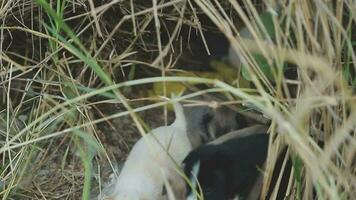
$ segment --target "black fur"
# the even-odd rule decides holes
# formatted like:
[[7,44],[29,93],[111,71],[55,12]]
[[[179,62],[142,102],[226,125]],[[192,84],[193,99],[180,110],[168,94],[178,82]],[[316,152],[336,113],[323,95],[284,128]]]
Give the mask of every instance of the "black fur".
[[[284,148],[282,152],[278,155],[277,159],[272,175],[271,183],[266,197],[263,199],[270,199],[272,195],[272,193],[275,188],[282,169],[283,162],[288,150],[287,148]],[[277,194],[276,199],[286,199],[287,197],[285,196],[287,189],[288,184],[291,171],[292,167],[292,160],[288,157],[285,168],[283,172],[283,173],[281,181],[280,186],[277,190]]]
[[[188,155],[183,162],[185,167],[185,172],[188,177],[191,177],[191,172],[195,164],[200,160],[200,168],[197,176],[204,195],[204,199],[209,200],[221,200],[233,198],[237,195],[241,198],[247,197],[247,196],[259,174],[259,168],[261,168],[265,161],[267,154],[269,135],[262,133],[243,137],[231,139],[222,143],[217,145],[208,144],[199,147]],[[188,186],[187,196],[192,192],[191,188]],[[198,192],[200,190],[196,188]]]

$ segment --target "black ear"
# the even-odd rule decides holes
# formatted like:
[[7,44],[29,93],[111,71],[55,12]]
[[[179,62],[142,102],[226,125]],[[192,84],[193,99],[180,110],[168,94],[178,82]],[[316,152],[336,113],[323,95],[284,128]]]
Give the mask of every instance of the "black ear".
[[198,147],[198,148],[190,152],[187,157],[183,160],[183,162],[182,166],[187,177],[189,177],[191,176],[191,172],[194,165],[198,160],[199,162],[200,156],[200,150],[199,152],[200,147]]
[[[205,178],[208,174],[207,172],[211,171],[211,169],[215,169],[217,164],[218,165],[222,164],[220,161],[216,162],[214,161],[218,155],[218,147],[214,145],[205,145],[201,146],[189,153],[189,155],[184,159],[183,164],[184,171],[186,175],[189,179],[192,179],[192,171],[195,170],[198,172],[194,175],[201,181],[200,178]],[[192,191],[190,185],[189,187],[187,183],[187,191],[186,196],[190,196]],[[194,166],[199,166],[199,169],[194,169]],[[207,189],[202,185],[201,186],[205,189],[203,190]],[[199,162],[199,165],[196,164]]]
[[209,160],[214,157],[217,152],[218,148],[214,145],[203,145],[194,150],[189,153],[187,157],[183,160],[183,164],[182,165],[184,169],[185,174],[189,177],[191,176],[191,173],[190,172],[192,171],[193,167],[197,161],[202,161]]

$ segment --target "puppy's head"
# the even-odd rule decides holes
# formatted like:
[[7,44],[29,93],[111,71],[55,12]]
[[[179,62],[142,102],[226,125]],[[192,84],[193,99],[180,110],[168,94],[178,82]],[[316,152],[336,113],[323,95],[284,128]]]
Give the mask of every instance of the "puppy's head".
[[247,126],[247,123],[245,119],[238,113],[231,109],[227,107],[220,107],[216,108],[211,108],[209,113],[203,116],[203,118],[201,126],[203,130],[203,137],[205,137],[205,142],[208,142],[214,140],[219,137],[225,134],[235,130],[243,128]]
[[209,142],[229,132],[246,127],[248,124],[246,120],[238,113],[230,108],[226,107],[211,108],[207,106],[201,106],[197,107],[188,107],[185,109],[185,113],[187,120],[187,127],[188,135],[194,147],[196,147],[203,143]]

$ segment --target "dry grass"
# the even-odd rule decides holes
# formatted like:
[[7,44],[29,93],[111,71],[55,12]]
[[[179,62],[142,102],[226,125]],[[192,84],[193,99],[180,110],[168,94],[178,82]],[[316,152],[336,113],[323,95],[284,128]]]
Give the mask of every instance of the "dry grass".
[[[5,199],[88,199],[90,194],[98,189],[115,167],[117,161],[122,161],[134,141],[152,127],[167,123],[167,101],[163,98],[148,96],[139,91],[148,90],[154,82],[166,82],[203,83],[218,89],[203,90],[177,98],[182,100],[207,93],[221,91],[230,93],[236,102],[259,111],[272,120],[270,132],[276,137],[270,147],[270,153],[265,174],[264,195],[267,191],[276,156],[285,145],[289,146],[289,154],[293,159],[293,167],[286,195],[292,199],[311,199],[314,195],[319,199],[353,199],[356,195],[356,140],[355,136],[356,120],[355,74],[356,68],[356,28],[355,1],[251,1],[180,0],[168,1],[106,1],[52,0],[49,5],[45,0],[27,1],[10,0],[0,2],[0,156],[0,198]],[[248,88],[239,87],[236,83],[228,84],[219,80],[191,77],[174,77],[175,71],[186,51],[188,42],[183,30],[191,28],[190,35],[201,34],[204,42],[205,21],[200,18],[210,18],[215,25],[242,55],[246,61],[244,68],[251,80]],[[298,71],[293,80],[284,76],[283,71],[286,63],[295,67]],[[273,22],[264,26],[259,17],[261,10],[269,10]],[[254,37],[248,39],[239,37],[238,30],[245,25]],[[267,74],[259,64],[256,53],[267,61],[271,74]],[[162,118],[150,117],[151,112],[156,115],[159,106]],[[269,30],[272,25],[275,29],[272,35]],[[163,94],[169,95],[163,86]]]

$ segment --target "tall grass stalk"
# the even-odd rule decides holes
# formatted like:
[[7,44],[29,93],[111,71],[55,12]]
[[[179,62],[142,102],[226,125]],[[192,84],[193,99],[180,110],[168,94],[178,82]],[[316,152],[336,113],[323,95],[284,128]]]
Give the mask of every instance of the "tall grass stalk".
[[[115,172],[115,160],[123,161],[133,142],[146,132],[144,122],[160,121],[152,126],[162,125],[168,120],[166,116],[140,118],[142,112],[162,107],[173,101],[187,101],[203,95],[217,93],[230,94],[230,102],[217,102],[223,104],[239,103],[246,110],[253,110],[271,120],[270,133],[274,139],[270,142],[268,157],[264,173],[262,199],[269,194],[272,173],[278,154],[284,147],[288,146],[288,156],[292,158],[292,171],[285,196],[289,199],[352,199],[356,196],[355,167],[356,141],[355,137],[356,121],[355,73],[356,69],[355,38],[356,29],[355,1],[284,1],[270,0],[254,1],[218,0],[130,1],[113,0],[109,2],[99,1],[57,0],[15,1],[0,2],[0,198],[5,199],[89,199],[107,178],[104,173],[105,164],[110,163],[111,170]],[[245,63],[235,72],[251,86],[246,88],[212,79],[176,76],[179,58],[188,51],[184,29],[189,27],[189,35],[198,34],[209,54],[214,50],[205,40],[205,33],[212,25],[217,27],[243,59]],[[210,88],[171,99],[164,86],[162,94],[166,97],[147,96],[145,92],[154,84],[159,83],[180,83],[192,89],[198,83],[206,85]],[[288,67],[296,69],[296,75],[291,78],[284,76]],[[244,27],[252,34],[247,38],[238,32]],[[277,199],[277,194],[275,189],[269,199]],[[130,116],[133,121],[125,122],[124,116]],[[212,23],[205,24],[204,17],[208,17]],[[133,129],[141,134],[128,133]],[[114,127],[114,132],[106,127]]]

